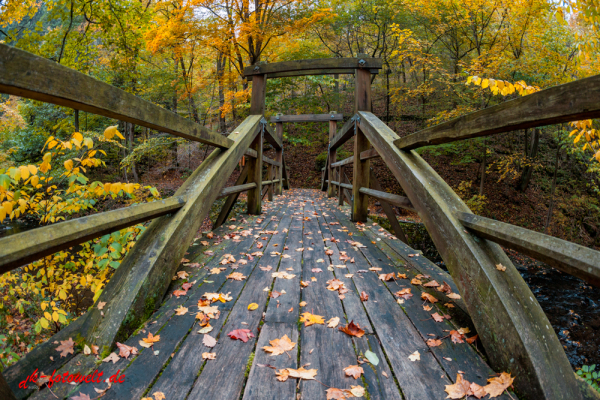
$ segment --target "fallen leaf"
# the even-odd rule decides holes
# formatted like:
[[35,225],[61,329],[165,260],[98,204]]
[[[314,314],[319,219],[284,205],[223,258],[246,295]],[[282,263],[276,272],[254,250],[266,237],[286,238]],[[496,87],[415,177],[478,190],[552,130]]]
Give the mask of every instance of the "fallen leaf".
[[264,271],[268,271],[272,270],[272,267],[270,266],[264,267],[260,266],[259,268]]
[[108,362],[112,361],[114,365],[118,360],[119,362],[119,357],[116,353],[112,352],[112,353],[101,361],[106,362]]
[[350,391],[354,397],[358,397],[359,398],[364,396],[365,392],[365,388],[362,386],[352,386],[351,384],[351,389]]
[[386,274],[381,274],[379,275],[379,279],[383,281],[390,281],[395,280],[395,273],[390,273]]
[[416,351],[410,355],[409,356],[408,358],[412,361],[414,362],[415,361],[420,360],[420,353],[417,351]]
[[64,341],[60,341],[61,344],[54,350],[61,352],[60,357],[65,357],[69,354],[74,354],[74,349],[73,347],[75,343],[72,339],[73,338],[68,338],[70,339]]
[[297,370],[289,368],[287,370],[289,374],[290,377],[303,379],[308,380],[314,380],[314,379],[317,374],[317,369],[313,369],[307,370],[302,367],[298,369]]
[[208,324],[202,328],[197,333],[204,334],[208,333],[213,330],[213,327],[209,324]]
[[119,356],[124,358],[128,358],[131,355],[136,355],[138,352],[137,348],[130,346],[118,342],[116,343],[118,350],[119,348]]
[[350,323],[343,327],[337,328],[341,331],[351,336],[361,337],[364,335],[365,331],[363,329],[362,330],[358,324],[354,324],[353,319]]
[[352,365],[345,368],[344,369],[346,376],[350,376],[354,378],[354,379],[358,379],[364,372],[363,368],[357,365]]
[[477,340],[478,336],[479,335],[476,335],[470,338],[466,338],[467,343],[471,344],[475,342]]
[[480,399],[485,396],[487,394],[484,388],[484,387],[481,386],[473,382],[470,385],[470,390],[471,388],[472,395],[479,399]]
[[437,322],[442,322],[444,321],[444,317],[440,315],[436,312],[437,313],[432,314],[432,318]]
[[372,365],[377,366],[379,363],[379,359],[375,353],[369,350],[368,349],[365,353],[365,356],[366,358]]
[[309,286],[309,282],[303,281],[301,279],[300,284],[303,287],[307,287]]
[[248,306],[248,310],[252,311],[257,309],[258,308],[258,304],[256,303],[250,303]]
[[428,305],[423,305],[423,309],[426,311],[430,311],[433,307]]
[[295,347],[296,343],[291,341],[287,335],[284,335],[282,338],[276,339],[270,341],[271,346],[264,346],[263,349],[268,352],[273,356],[279,355],[291,350]]
[[486,393],[490,395],[490,398],[498,397],[510,386],[511,386],[514,380],[514,377],[511,377],[509,373],[502,372],[499,377],[496,377],[488,379],[489,384],[483,387],[483,388]]
[[401,273],[397,273],[397,278],[400,279],[407,279],[407,278],[406,274]]
[[289,377],[289,373],[288,369],[281,369],[283,370],[276,371],[276,377],[278,381],[285,382]]
[[450,333],[451,338],[452,342],[457,344],[460,343],[464,343],[464,335],[459,332],[455,330],[451,330]]
[[411,288],[405,288],[407,289],[403,289],[395,293],[395,296],[399,297],[406,300],[409,300],[413,295],[411,292]]
[[300,321],[305,323],[305,326],[310,326],[314,324],[324,324],[324,317],[317,315],[312,314],[308,312],[306,312],[301,315]]
[[287,273],[286,271],[279,271],[281,272],[276,272],[272,273],[272,277],[274,278],[291,279],[295,277],[297,275]]
[[353,274],[345,274],[345,277],[347,278],[351,278],[355,275]]
[[178,271],[177,273],[177,277],[180,279],[188,279],[186,278],[190,275],[185,271]]
[[155,400],[165,400],[166,398],[163,392],[156,392],[152,394],[154,395]]
[[187,314],[188,310],[188,308],[181,306],[176,309],[175,308],[176,314],[177,315],[179,316]]
[[330,388],[326,390],[326,400],[345,400],[354,397],[350,390],[344,389],[332,388]]
[[203,338],[203,339],[202,343],[206,346],[210,348],[214,347],[217,343],[216,339],[211,336],[207,334],[205,334]]
[[311,272],[312,271],[314,273],[318,273],[322,272],[322,269],[320,268],[312,268]]
[[360,295],[361,302],[362,301],[368,301],[369,297],[369,296],[366,292],[362,291]]
[[244,343],[248,342],[249,338],[254,337],[254,335],[250,330],[246,329],[238,329],[232,331],[227,334],[230,338],[235,340],[235,339],[243,341]]
[[427,342],[426,342],[429,347],[436,347],[441,345],[442,343],[442,341],[438,339],[428,339]]
[[454,399],[461,399],[465,397],[473,394],[470,387],[470,382],[464,380],[461,374],[457,374],[456,384],[450,385],[446,385],[445,390],[448,394],[447,398]]
[[306,306],[307,303],[305,302],[307,301],[303,301],[299,303],[299,306],[302,307]]
[[446,296],[448,297],[455,300],[459,299],[462,297],[458,294],[454,293],[451,293]]
[[506,271],[506,267],[501,264],[496,264],[496,269],[500,271],[504,271],[502,272]]
[[426,287],[436,287],[440,286],[439,283],[438,283],[434,280],[433,280],[429,282],[424,284],[423,286]]
[[71,397],[70,399],[73,400],[91,400],[91,398],[86,394],[81,393],[83,392],[79,392],[79,395]]
[[213,232],[210,232],[206,235],[208,239],[212,239],[214,235]]
[[148,348],[154,346],[152,345],[160,340],[160,335],[158,335],[154,336],[153,334],[149,332],[147,338],[143,338],[139,343],[142,347]]
[[338,326],[340,319],[339,317],[334,317],[327,321],[327,325],[330,328],[334,328]]
[[422,281],[416,278],[414,278],[411,280],[411,284],[416,285],[421,285],[422,283]]
[[431,295],[425,292],[422,292],[421,294],[421,298],[430,302],[430,303],[434,303],[438,302],[438,299]]
[[100,310],[102,310],[107,303],[105,302],[99,302],[97,308]]
[[205,352],[201,354],[203,359],[211,360],[215,360],[216,358],[216,353],[211,353]]
[[91,354],[91,350],[89,346],[87,345],[88,344],[84,345],[84,353],[85,355],[89,355]]
[[242,274],[243,273],[236,272],[234,272],[227,276],[227,279],[232,279],[237,281],[241,281],[247,277]]

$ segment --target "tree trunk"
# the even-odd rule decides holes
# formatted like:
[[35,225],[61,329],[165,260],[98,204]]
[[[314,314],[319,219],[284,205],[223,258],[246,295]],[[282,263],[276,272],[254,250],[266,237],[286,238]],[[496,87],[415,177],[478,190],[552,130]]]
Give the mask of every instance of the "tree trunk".
[[486,171],[487,151],[487,147],[486,138],[484,138],[483,154],[483,158],[481,166],[482,166],[479,195],[481,196],[483,195],[484,185]]
[[[173,88],[172,107],[172,111],[177,114],[178,100],[178,96],[176,83],[175,83]],[[174,60],[174,77],[175,81],[177,79],[178,71],[178,61],[175,57]]]
[[218,85],[219,107],[218,117],[219,123],[219,130],[222,134],[226,132],[226,122],[225,118],[222,114],[221,110],[225,104],[225,97],[224,90],[225,92],[224,83],[224,77],[225,57],[220,51],[217,55],[217,75]]
[[79,116],[79,110],[75,109],[74,110],[74,126],[75,132],[79,132],[80,131]]
[[[131,154],[133,150],[134,132],[135,125],[131,123],[127,123],[128,129],[128,146],[129,154]],[[133,160],[132,159],[131,165],[131,169],[133,176],[134,181],[139,184],[139,178],[137,173],[135,161]]]
[[527,189],[530,182],[533,170],[533,166],[529,165],[536,159],[539,143],[539,129],[534,129],[532,134],[531,141],[530,151],[528,157],[528,164],[524,167],[520,182],[519,189],[523,192]]
[[559,160],[561,145],[562,144],[558,143],[557,148],[555,159],[555,165],[552,184],[551,187],[551,197],[544,231],[548,234],[549,227],[551,220],[553,211],[554,203],[554,198],[556,186],[557,172],[559,164]]

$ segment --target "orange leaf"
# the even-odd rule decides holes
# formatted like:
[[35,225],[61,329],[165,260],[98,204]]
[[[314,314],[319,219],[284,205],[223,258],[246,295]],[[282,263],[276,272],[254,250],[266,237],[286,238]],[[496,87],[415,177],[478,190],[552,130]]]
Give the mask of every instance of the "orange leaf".
[[310,326],[314,324],[323,324],[325,323],[324,318],[323,316],[315,315],[312,314],[308,312],[306,312],[301,315],[300,321],[305,323],[305,326]]
[[365,373],[364,372],[363,368],[357,365],[352,365],[345,368],[344,369],[346,376],[350,376],[356,379],[360,378],[361,374]]
[[361,337],[364,335],[365,331],[363,329],[362,330],[358,324],[354,324],[352,320],[351,322],[344,327],[337,328],[341,331],[351,336]]

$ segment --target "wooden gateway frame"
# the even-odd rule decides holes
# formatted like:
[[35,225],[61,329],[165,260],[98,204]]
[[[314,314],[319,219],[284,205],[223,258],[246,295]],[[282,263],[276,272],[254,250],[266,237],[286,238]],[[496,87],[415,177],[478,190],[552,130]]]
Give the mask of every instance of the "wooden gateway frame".
[[[499,245],[513,248],[596,285],[600,284],[600,252],[542,234],[474,215],[459,197],[413,149],[429,144],[442,143],[553,123],[600,117],[600,75],[552,88],[470,114],[425,130],[400,138],[371,112],[371,76],[383,67],[381,60],[367,57],[295,61],[251,66],[243,71],[252,84],[250,114],[231,134],[226,137],[121,90],[43,58],[0,43],[0,92],[66,106],[133,123],[217,147],[171,198],[80,218],[0,239],[0,272],[10,271],[41,257],[140,222],[154,220],[126,256],[97,301],[106,303],[103,313],[95,306],[45,343],[39,345],[24,358],[0,374],[0,398],[5,399],[26,398],[33,390],[18,388],[18,380],[37,368],[44,371],[80,370],[95,367],[94,360],[80,356],[55,357],[55,341],[74,337],[79,342],[100,345],[100,352],[110,351],[116,343],[134,332],[162,300],[174,274],[214,201],[220,197],[228,197],[215,225],[224,223],[239,193],[248,192],[248,214],[260,214],[264,186],[268,188],[269,196],[280,194],[288,179],[283,153],[282,124],[296,118],[317,120],[323,116],[280,116],[274,132],[264,117],[267,78],[347,73],[355,76],[355,108],[353,116],[336,132],[338,117],[324,119],[330,123],[328,161],[323,177],[329,196],[347,197],[352,208],[352,221],[367,222],[368,195],[390,204],[418,212],[455,281],[492,365],[496,371],[508,371],[515,377],[514,385],[519,395],[527,399],[599,399],[599,395],[575,375],[547,318],[525,282]],[[380,157],[398,180],[407,197],[383,192],[371,172],[370,159]],[[244,155],[250,159],[235,185],[225,189],[225,182]],[[336,149],[354,137],[354,156],[335,163]],[[263,156],[264,140],[276,149],[274,161]],[[353,165],[353,183],[349,182],[341,168]],[[263,164],[267,165],[267,178],[263,179]],[[498,264],[507,268],[499,272]]]

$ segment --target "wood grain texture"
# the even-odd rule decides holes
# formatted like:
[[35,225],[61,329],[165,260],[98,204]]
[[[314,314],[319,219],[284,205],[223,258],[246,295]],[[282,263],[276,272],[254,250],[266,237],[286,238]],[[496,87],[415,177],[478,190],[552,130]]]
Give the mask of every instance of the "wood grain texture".
[[293,122],[316,122],[339,121],[343,121],[343,114],[333,112],[335,113],[321,114],[311,114],[289,115],[279,115],[270,117],[270,122],[274,123]]
[[224,188],[221,191],[217,198],[221,198],[231,196],[229,195],[237,194],[256,188],[256,183],[252,182],[253,183],[242,184]]
[[[408,240],[404,232],[397,219],[396,214],[394,210],[387,201],[380,200],[381,207],[384,211],[397,238],[408,245]],[[371,168],[370,175],[370,179],[369,183],[371,188],[380,192],[382,192],[382,188],[377,178],[372,169]],[[361,190],[365,188],[361,188]]]
[[[327,174],[331,181],[333,177],[333,173],[332,164],[337,158],[337,149],[330,149],[328,155],[327,164],[326,166],[328,170]],[[329,141],[331,142],[336,133],[337,129],[337,122],[332,120],[333,121],[329,121]],[[329,184],[328,187],[328,197],[334,197],[334,189],[333,185]]]
[[187,119],[122,90],[49,60],[4,44],[0,44],[0,92],[68,107],[131,123],[221,148],[230,148],[233,144],[231,139],[197,124],[189,119]]
[[368,196],[363,193],[360,189],[365,187],[368,188],[370,179],[370,160],[361,160],[358,156],[362,152],[369,149],[370,145],[369,141],[362,131],[358,129],[354,139],[354,154],[355,154],[353,166],[352,197],[353,201],[352,206],[352,216],[351,218],[353,222],[366,222],[368,215]]
[[185,196],[178,196],[152,202],[135,205],[71,220],[23,232],[0,239],[0,273],[6,272],[39,259],[43,257],[74,246],[109,233],[175,212],[185,204]]
[[[282,78],[289,77],[308,76],[349,74],[354,75],[356,70],[353,68],[348,69],[311,69],[298,71],[280,72],[272,73],[268,75],[268,79]],[[373,68],[369,69],[370,73],[375,75],[379,73],[379,69]],[[248,81],[252,81],[252,75],[246,77]]]
[[[282,140],[283,140],[282,136],[279,136],[267,122],[263,123],[265,131],[264,129],[265,134],[264,137],[266,141],[270,144],[277,150],[282,149],[283,144]],[[271,161],[270,164],[273,164],[274,160],[268,159]]]
[[564,272],[582,279],[595,286],[600,286],[600,252],[571,242],[513,225],[468,213],[461,213],[456,216],[464,226],[478,236],[512,249],[544,262]]
[[340,147],[355,135],[355,120],[350,119],[343,125],[330,142],[330,149],[336,149]]
[[249,168],[248,171],[248,183],[255,183],[257,187],[247,192],[247,212],[251,215],[257,215],[261,213],[262,195],[262,170],[263,164],[262,160],[263,150],[263,135],[261,131],[256,137],[252,143],[251,147],[258,153],[256,159],[248,161]]
[[354,156],[351,156],[343,160],[334,163],[330,166],[334,167],[334,168],[343,166],[353,164],[354,160]]
[[387,203],[406,209],[411,211],[416,212],[415,208],[408,198],[402,196],[396,195],[379,190],[371,189],[364,187],[360,189],[361,193],[375,198]]
[[288,61],[275,63],[251,65],[244,69],[244,76],[253,76],[253,83],[257,75],[264,74],[271,74],[300,71],[305,70],[322,70],[349,69],[366,68],[368,72],[371,69],[382,69],[382,60],[379,58],[363,58],[364,63],[360,63],[361,59],[357,58],[330,58],[328,59],[320,59],[302,60]]
[[400,149],[409,150],[424,146],[440,144],[476,137],[485,136],[505,132],[573,121],[600,117],[600,98],[597,94],[600,90],[600,75],[590,77],[553,87],[513,100],[504,102],[498,105],[462,116],[447,122],[425,129],[402,138],[395,139],[394,144]]
[[[469,210],[454,192],[416,152],[401,151],[393,143],[399,137],[372,113],[360,112],[360,126],[401,185],[418,212],[453,277],[466,304],[494,369],[504,371],[509,370],[516,375],[515,384],[518,393],[534,398],[579,399],[582,395],[576,383],[572,369],[550,323],[525,282],[499,245],[480,240],[468,233],[454,215],[458,212],[469,212]],[[507,267],[506,271],[501,273],[495,268],[497,263]]]

